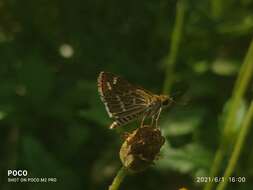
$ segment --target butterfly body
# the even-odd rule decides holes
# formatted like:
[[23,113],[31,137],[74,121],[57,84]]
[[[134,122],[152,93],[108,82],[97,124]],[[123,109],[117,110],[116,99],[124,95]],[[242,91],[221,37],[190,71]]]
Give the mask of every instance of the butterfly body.
[[141,87],[131,84],[123,78],[108,72],[100,72],[98,79],[98,89],[101,99],[105,105],[109,117],[114,119],[114,121],[109,128],[114,128],[125,125],[139,118],[142,118],[142,125],[145,118],[150,117],[152,118],[152,124],[155,119],[156,125],[162,108],[168,106],[173,100],[169,96],[163,95],[157,95],[152,93]]

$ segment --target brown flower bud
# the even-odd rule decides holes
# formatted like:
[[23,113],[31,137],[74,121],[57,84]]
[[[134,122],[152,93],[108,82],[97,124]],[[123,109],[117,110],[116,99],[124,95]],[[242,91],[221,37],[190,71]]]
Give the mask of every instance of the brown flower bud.
[[131,172],[139,172],[144,170],[151,164],[152,164],[160,150],[165,141],[165,139],[161,134],[161,133],[160,129],[147,125],[140,127],[135,130],[129,134],[124,142],[121,147],[120,152],[120,158],[123,165],[126,168]]

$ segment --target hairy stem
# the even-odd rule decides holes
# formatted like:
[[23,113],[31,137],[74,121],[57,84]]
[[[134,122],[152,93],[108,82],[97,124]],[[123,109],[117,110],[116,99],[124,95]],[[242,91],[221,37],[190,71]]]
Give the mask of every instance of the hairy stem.
[[165,94],[170,92],[172,84],[174,80],[174,74],[173,76],[174,70],[174,65],[175,65],[178,52],[179,46],[181,40],[183,25],[184,21],[185,9],[185,4],[184,0],[180,0],[177,2],[176,15],[175,23],[172,34],[172,38],[171,42],[170,51],[168,55],[165,59],[166,67],[165,79],[163,93],[165,93]]
[[109,190],[118,190],[120,185],[124,178],[127,174],[127,170],[122,166],[123,167],[119,170],[112,183],[109,187]]

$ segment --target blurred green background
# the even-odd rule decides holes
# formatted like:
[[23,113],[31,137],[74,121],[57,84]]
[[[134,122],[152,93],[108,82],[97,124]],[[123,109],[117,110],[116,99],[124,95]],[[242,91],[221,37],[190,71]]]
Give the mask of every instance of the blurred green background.
[[[253,30],[253,0],[224,0],[180,1],[153,1],[79,0],[38,0],[34,1],[0,0],[0,177],[0,189],[5,190],[37,190],[52,189],[98,190],[107,189],[121,165],[118,154],[122,142],[121,135],[122,129],[111,130],[107,128],[111,122],[97,92],[97,77],[100,71],[108,71],[123,76],[131,82],[142,86],[155,93],[169,92],[176,100],[179,95],[178,104],[163,112],[159,123],[166,140],[159,159],[154,166],[142,173],[126,177],[122,185],[122,189],[141,190],[164,190],[185,187],[189,189],[202,189],[206,183],[196,183],[196,176],[208,176],[223,131],[226,112],[237,76],[251,41]],[[253,188],[253,142],[251,129],[233,175],[246,177],[247,183],[229,183],[227,189],[247,190]],[[57,177],[57,183],[7,183],[7,169],[27,169],[30,177]],[[227,138],[227,144],[233,144],[248,107],[253,91],[251,80],[237,110],[233,130]],[[218,176],[222,176],[232,147],[228,146]],[[134,123],[124,128],[128,131],[138,126]]]

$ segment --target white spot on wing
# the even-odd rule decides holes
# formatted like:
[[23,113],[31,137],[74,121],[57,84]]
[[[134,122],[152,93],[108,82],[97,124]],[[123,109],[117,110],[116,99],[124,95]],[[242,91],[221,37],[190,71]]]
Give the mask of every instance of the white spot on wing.
[[113,80],[113,81],[114,86],[117,82],[117,77],[114,77]]
[[117,127],[118,125],[118,124],[115,120],[110,126],[109,128],[112,129]]
[[116,94],[116,99],[119,101],[121,101],[120,97],[117,95]]
[[112,90],[112,88],[109,82],[106,83],[109,90]]
[[119,101],[121,109],[124,111],[126,111],[123,101],[121,101],[121,98],[117,95],[116,94],[116,99]]
[[126,111],[125,107],[123,102],[120,102],[121,109],[124,111]]

